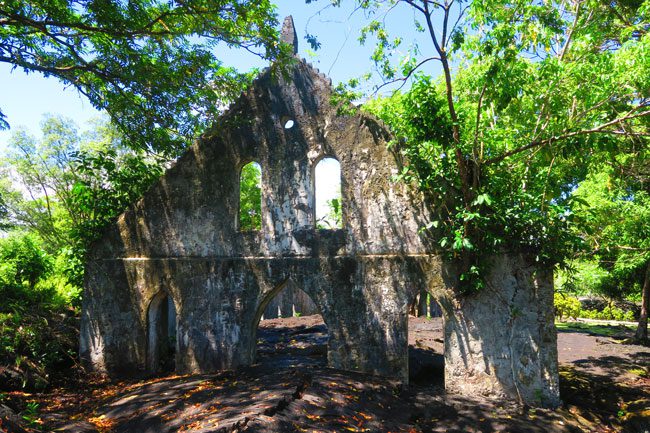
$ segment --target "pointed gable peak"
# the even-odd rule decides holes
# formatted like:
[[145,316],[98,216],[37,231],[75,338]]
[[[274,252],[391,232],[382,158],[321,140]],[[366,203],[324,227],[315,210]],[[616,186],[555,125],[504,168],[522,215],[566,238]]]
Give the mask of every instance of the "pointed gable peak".
[[281,41],[289,45],[293,46],[293,53],[294,55],[298,53],[298,40],[292,16],[288,15],[284,20],[281,33]]

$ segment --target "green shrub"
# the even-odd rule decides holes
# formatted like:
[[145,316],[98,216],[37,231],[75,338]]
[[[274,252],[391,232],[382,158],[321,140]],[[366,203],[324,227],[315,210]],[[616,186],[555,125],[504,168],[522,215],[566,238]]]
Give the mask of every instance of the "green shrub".
[[15,389],[21,387],[29,389],[41,389],[47,385],[53,373],[65,374],[64,369],[71,367],[75,363],[78,340],[77,323],[77,316],[76,311],[50,308],[44,309],[34,305],[29,307],[14,305],[13,311],[0,313],[0,365],[7,366],[20,373],[23,383],[1,384],[3,389]]
[[607,306],[601,311],[585,309],[586,310],[581,310],[579,317],[590,319],[601,320],[632,321],[634,321],[634,315],[632,311],[624,311],[617,307]]
[[0,366],[7,367],[12,371],[11,378],[0,383],[0,387],[7,389],[27,388],[33,391],[47,386],[52,374],[75,364],[78,337],[77,312],[71,305],[79,304],[80,290],[69,283],[64,273],[65,269],[63,255],[55,260],[44,251],[36,237],[21,233],[12,233],[9,237],[0,239],[0,330]]
[[560,293],[555,292],[554,297],[555,315],[561,320],[564,318],[571,318],[575,319],[579,316],[581,309],[580,302],[577,298]]
[[0,285],[4,292],[4,295],[11,296],[13,292],[18,294],[21,287],[27,289],[34,289],[37,282],[51,270],[51,259],[38,244],[36,238],[30,235],[21,233],[14,233],[8,237],[0,240]]
[[560,320],[567,318],[582,318],[600,320],[633,321],[635,320],[633,311],[624,311],[624,310],[615,306],[608,305],[601,311],[593,309],[582,309],[580,302],[577,298],[561,293],[556,292],[554,295],[555,315]]

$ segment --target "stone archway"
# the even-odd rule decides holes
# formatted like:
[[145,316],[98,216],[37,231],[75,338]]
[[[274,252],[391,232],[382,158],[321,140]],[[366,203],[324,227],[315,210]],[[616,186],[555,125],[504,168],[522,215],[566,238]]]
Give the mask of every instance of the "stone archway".
[[177,350],[177,326],[176,309],[172,298],[165,290],[161,290],[152,299],[149,305],[147,316],[147,370],[152,373],[175,371],[175,361]]
[[[254,333],[252,340],[254,347],[252,359],[256,363],[279,365],[290,364],[296,366],[318,365],[324,367],[327,363],[329,329],[315,299],[291,280],[286,280],[264,295],[258,307],[252,329]],[[289,310],[289,315],[275,314],[268,317],[269,306],[277,305],[273,302],[286,294],[297,295],[302,299],[308,300],[310,307],[307,315],[302,315],[297,306],[293,304],[293,311]]]

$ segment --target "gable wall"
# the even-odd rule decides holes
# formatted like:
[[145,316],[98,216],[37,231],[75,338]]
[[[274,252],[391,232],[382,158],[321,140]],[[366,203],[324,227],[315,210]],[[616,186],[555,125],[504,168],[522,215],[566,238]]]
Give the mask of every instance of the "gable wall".
[[[388,133],[375,119],[364,115],[338,116],[330,103],[330,82],[304,62],[297,62],[287,78],[274,79],[265,72],[214,126],[138,202],[131,206],[93,247],[87,266],[81,328],[80,355],[90,369],[116,375],[145,372],[150,351],[148,308],[162,289],[173,299],[177,320],[176,371],[200,373],[233,368],[254,363],[257,326],[270,297],[284,287],[299,287],[311,297],[329,328],[328,363],[333,367],[395,377],[408,382],[407,305],[424,289],[439,299],[445,315],[447,387],[466,394],[486,392],[533,401],[540,394],[551,403],[558,401],[555,338],[552,316],[552,277],[530,282],[535,269],[528,258],[496,259],[494,274],[488,277],[493,289],[459,301],[450,290],[456,278],[453,268],[444,265],[419,229],[431,219],[419,196],[402,183],[390,180],[400,169],[399,160],[387,150]],[[315,230],[313,168],[324,156],[336,157],[341,165],[343,230]],[[262,231],[245,234],[237,230],[240,168],[254,159],[262,166]],[[526,321],[516,320],[515,311],[527,311]],[[283,129],[285,119],[295,120],[294,128]],[[511,327],[508,333],[490,323]],[[516,322],[517,345],[513,339]],[[494,296],[502,292],[513,296]]]

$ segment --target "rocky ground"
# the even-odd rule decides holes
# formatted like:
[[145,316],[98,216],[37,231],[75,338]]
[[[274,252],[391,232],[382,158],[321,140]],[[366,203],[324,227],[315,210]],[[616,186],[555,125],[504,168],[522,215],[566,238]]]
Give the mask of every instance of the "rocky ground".
[[130,382],[110,383],[97,379],[80,378],[64,387],[45,394],[8,393],[4,397],[5,403],[23,412],[13,422],[23,427],[12,427],[9,414],[0,428],[9,431],[127,432],[477,432],[650,432],[650,348],[621,343],[631,333],[626,327],[608,328],[607,336],[593,335],[584,330],[560,329],[558,339],[563,407],[555,411],[515,407],[491,402],[446,396],[443,390],[442,323],[440,319],[410,318],[409,333],[411,384],[407,387],[385,379],[326,368],[327,329],[318,316],[263,321],[258,336],[258,364],[236,372],[199,376],[170,376]]

